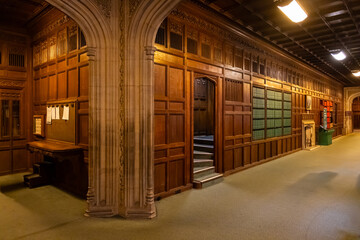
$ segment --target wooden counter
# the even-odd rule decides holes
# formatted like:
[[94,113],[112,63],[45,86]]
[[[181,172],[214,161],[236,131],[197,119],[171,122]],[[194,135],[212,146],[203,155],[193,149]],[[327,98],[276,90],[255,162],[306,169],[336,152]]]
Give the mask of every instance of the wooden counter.
[[44,162],[51,162],[55,164],[54,172],[51,173],[52,179],[53,184],[65,190],[85,198],[87,192],[88,184],[88,169],[87,165],[84,161],[83,149],[78,146],[73,144],[49,140],[42,141],[36,141],[27,143],[27,148],[30,152],[35,153],[41,154]]

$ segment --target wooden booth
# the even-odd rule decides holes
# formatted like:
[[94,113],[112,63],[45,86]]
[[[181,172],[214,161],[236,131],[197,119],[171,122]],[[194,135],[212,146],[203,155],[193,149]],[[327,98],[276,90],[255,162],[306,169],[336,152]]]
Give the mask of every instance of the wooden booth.
[[87,190],[87,167],[83,160],[83,149],[76,145],[76,128],[78,119],[77,114],[78,104],[77,100],[67,100],[47,102],[46,109],[46,115],[35,115],[33,123],[33,133],[44,138],[44,131],[47,134],[45,140],[30,142],[26,145],[30,152],[39,154],[42,161],[35,163],[33,169],[34,173],[24,176],[25,183],[30,187],[34,187],[46,184],[53,184],[80,196],[85,197]]

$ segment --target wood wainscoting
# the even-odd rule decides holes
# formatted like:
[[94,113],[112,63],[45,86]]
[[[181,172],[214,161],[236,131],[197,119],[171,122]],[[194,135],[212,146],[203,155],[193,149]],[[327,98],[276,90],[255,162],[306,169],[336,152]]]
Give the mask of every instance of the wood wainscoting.
[[[323,74],[270,46],[249,35],[241,35],[230,27],[232,23],[220,18],[217,26],[208,16],[207,11],[189,2],[182,4],[171,13],[160,26],[155,42],[157,50],[155,54],[155,96],[154,103],[155,109],[154,124],[155,132],[154,136],[155,148],[154,152],[155,164],[155,197],[160,198],[192,187],[193,170],[192,159],[194,130],[192,125],[194,120],[193,82],[201,76],[208,76],[216,80],[215,103],[215,135],[216,171],[226,175],[276,158],[300,150],[302,138],[301,127],[302,114],[307,113],[305,106],[306,96],[312,96],[312,109],[307,112],[313,114],[317,130],[320,124],[321,100],[329,100],[336,103],[334,129],[334,137],[342,133],[343,123],[343,104],[342,100],[343,86]],[[277,129],[270,126],[275,119],[265,120],[270,118],[267,113],[265,104],[263,121],[255,121],[254,112],[254,104],[268,101],[270,110],[274,101],[278,101],[280,112]],[[260,88],[265,93],[262,99],[254,103],[253,88]],[[273,100],[267,93],[276,92],[281,99]],[[258,131],[254,122],[265,125]]]

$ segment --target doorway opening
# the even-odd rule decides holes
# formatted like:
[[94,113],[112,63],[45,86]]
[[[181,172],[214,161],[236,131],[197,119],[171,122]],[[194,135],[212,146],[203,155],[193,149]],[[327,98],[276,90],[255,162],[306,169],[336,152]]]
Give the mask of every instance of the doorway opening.
[[215,118],[215,105],[216,101],[215,94],[215,84],[211,79],[204,77],[200,78],[196,78],[194,82],[194,88],[193,123],[193,178],[194,188],[201,188],[212,185],[222,180],[222,174],[216,173],[215,162],[216,158],[215,157],[215,127],[216,123]]
[[356,97],[353,101],[352,105],[353,117],[353,130],[356,131],[354,130],[360,131],[360,97]]

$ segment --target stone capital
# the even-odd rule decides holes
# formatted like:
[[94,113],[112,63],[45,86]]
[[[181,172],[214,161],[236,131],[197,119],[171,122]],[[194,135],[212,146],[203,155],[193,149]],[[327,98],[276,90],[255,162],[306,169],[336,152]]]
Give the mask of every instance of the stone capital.
[[149,60],[154,60],[154,56],[155,52],[157,49],[156,47],[152,46],[147,46],[145,47],[146,59]]

